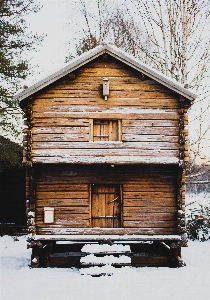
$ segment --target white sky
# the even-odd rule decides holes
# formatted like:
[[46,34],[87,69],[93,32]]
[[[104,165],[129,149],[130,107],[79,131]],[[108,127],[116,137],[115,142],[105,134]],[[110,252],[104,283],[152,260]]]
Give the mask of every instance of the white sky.
[[[30,53],[30,62],[32,66],[38,65],[35,69],[35,74],[40,73],[41,78],[64,63],[65,57],[67,54],[67,41],[69,40],[67,28],[66,24],[67,20],[63,16],[65,9],[65,3],[61,0],[42,0],[38,2],[43,6],[38,13],[30,14],[27,19],[30,24],[30,30],[34,33],[36,32],[40,35],[45,34],[44,40],[42,46],[38,47],[39,51],[38,52]],[[34,76],[28,78],[29,81],[34,79]]]

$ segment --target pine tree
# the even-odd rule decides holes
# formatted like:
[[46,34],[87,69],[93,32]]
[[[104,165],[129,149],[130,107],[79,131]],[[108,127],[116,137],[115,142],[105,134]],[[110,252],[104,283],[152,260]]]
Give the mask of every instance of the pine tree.
[[0,0],[0,126],[3,131],[9,131],[14,134],[18,132],[18,131],[13,121],[19,117],[18,105],[13,100],[14,93],[18,88],[22,79],[25,79],[29,72],[29,68],[27,60],[23,58],[28,51],[34,49],[34,46],[41,41],[41,37],[34,35],[28,31],[27,24],[25,18],[29,13],[38,11],[39,7],[36,0]]

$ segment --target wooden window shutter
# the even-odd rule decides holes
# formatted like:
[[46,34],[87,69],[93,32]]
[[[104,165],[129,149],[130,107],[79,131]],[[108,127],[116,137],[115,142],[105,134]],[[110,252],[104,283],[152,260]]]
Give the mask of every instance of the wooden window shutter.
[[120,124],[118,120],[110,120],[100,119],[96,119],[94,120],[93,121],[93,141],[119,141],[119,130]]

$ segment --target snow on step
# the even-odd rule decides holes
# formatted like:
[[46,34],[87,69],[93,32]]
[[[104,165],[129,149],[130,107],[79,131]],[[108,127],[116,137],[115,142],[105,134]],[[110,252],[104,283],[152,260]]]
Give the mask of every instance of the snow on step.
[[100,245],[98,244],[85,244],[81,250],[84,253],[93,253],[97,254],[102,253],[129,253],[131,252],[130,247],[129,245],[115,244],[111,245],[105,244]]
[[102,257],[98,257],[93,254],[89,254],[88,256],[82,257],[80,261],[81,265],[107,265],[105,264],[114,265],[130,265],[131,263],[131,258],[127,256],[123,255],[116,257],[112,255],[106,255]]
[[100,276],[104,276],[106,275],[111,276],[116,272],[116,268],[115,268],[112,266],[108,264],[107,265],[100,267],[98,267],[96,266],[83,269],[80,269],[80,274],[83,275]]

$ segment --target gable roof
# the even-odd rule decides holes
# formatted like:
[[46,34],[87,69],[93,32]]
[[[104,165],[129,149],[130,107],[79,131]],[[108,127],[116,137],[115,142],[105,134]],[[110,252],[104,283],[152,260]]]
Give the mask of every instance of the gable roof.
[[84,65],[103,54],[106,53],[124,63],[128,65],[134,69],[142,73],[155,80],[161,84],[176,92],[181,95],[190,100],[193,100],[197,97],[194,93],[185,88],[180,84],[174,80],[166,76],[160,72],[150,67],[143,63],[138,59],[132,56],[121,50],[115,46],[111,45],[100,45],[89,51],[84,53],[80,56],[72,60],[62,68],[43,79],[34,84],[26,89],[16,94],[14,98],[20,102],[45,87],[70,73]]

